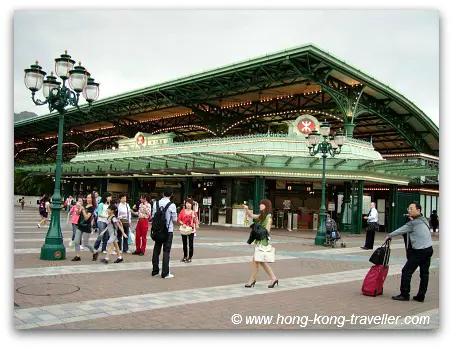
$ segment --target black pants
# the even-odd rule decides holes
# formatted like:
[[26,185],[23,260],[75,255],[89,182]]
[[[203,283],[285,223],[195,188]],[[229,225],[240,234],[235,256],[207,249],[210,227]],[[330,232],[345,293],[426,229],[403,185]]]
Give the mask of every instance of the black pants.
[[163,249],[162,271],[161,275],[163,278],[167,276],[170,271],[169,267],[171,247],[172,247],[173,232],[169,232],[165,241],[163,242],[155,241],[154,246],[152,258],[153,272],[158,274],[159,270],[159,258],[162,247]]
[[364,247],[369,249],[373,249],[374,247],[375,231],[378,230],[378,226],[377,223],[369,223],[367,229],[366,238]]
[[412,276],[416,269],[420,266],[420,283],[418,293],[417,295],[424,298],[427,290],[429,279],[429,270],[431,258],[433,254],[433,247],[429,247],[425,249],[408,249],[408,259],[405,265],[402,270],[401,284],[400,288],[401,296],[408,298],[410,295],[410,285]]
[[[180,235],[182,236],[183,246],[184,258],[187,258],[188,253],[189,255],[189,259],[193,257],[193,249],[194,233],[189,234],[191,235]],[[189,241],[189,252],[188,252],[187,245],[187,238]]]
[[408,242],[407,239],[407,233],[403,234],[403,237],[405,246],[406,254],[406,258],[409,259],[409,250],[407,242]]
[[[127,252],[128,250],[128,239],[124,238],[124,246],[123,243],[123,237],[121,232],[119,229],[118,236],[118,245],[120,250],[124,252]],[[127,236],[130,237],[129,231],[130,227],[129,225],[123,225],[124,231]]]
[[434,233],[435,232],[438,230],[439,226],[439,224],[437,223],[431,223],[431,225]]

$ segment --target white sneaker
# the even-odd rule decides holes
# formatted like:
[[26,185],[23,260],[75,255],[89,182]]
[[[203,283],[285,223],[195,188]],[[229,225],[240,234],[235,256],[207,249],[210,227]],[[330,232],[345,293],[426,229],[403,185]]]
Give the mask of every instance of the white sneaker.
[[[116,255],[116,251],[112,251],[111,254],[112,255]],[[120,253],[121,253],[121,252],[120,251]]]
[[128,254],[130,254],[133,253],[129,250],[125,252]]
[[84,247],[82,246],[80,246],[80,250],[84,250]]
[[107,254],[107,251],[102,251],[103,254]]
[[170,273],[165,277],[164,276],[165,279],[174,278],[174,275]]
[[69,247],[73,247],[74,243],[74,242],[72,239],[69,243]]
[[40,228],[41,228],[41,226],[38,222],[37,227]]

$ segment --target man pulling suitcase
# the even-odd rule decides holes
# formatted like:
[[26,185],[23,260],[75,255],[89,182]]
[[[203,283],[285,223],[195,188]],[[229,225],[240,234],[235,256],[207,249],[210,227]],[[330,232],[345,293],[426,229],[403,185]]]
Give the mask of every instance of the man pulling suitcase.
[[412,299],[419,302],[424,302],[429,280],[429,271],[430,263],[433,252],[431,234],[429,228],[429,224],[427,220],[421,213],[421,206],[418,202],[414,202],[409,205],[407,212],[412,219],[402,227],[394,231],[387,236],[386,240],[390,240],[394,236],[407,234],[408,241],[407,244],[407,261],[402,270],[400,290],[400,294],[396,296],[392,296],[392,300],[405,301],[409,301],[410,297],[410,285],[412,276],[416,269],[420,266],[420,280],[419,289],[417,295]]

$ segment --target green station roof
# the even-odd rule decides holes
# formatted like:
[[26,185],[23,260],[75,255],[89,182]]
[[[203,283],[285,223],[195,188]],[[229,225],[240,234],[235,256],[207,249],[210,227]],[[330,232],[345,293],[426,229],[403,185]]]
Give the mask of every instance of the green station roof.
[[[309,113],[321,120],[327,119],[335,132],[351,120],[355,125],[354,138],[371,141],[375,149],[384,155],[403,153],[423,153],[439,156],[439,128],[415,104],[387,85],[329,53],[309,44],[244,61],[100,100],[95,102],[88,117],[74,108],[68,110],[65,116],[65,151],[71,159],[77,152],[94,150],[110,146],[122,137],[130,138],[138,131],[152,133],[175,132],[177,141],[197,140],[201,139],[285,131],[282,127],[283,122],[295,119],[301,114]],[[35,151],[43,155],[57,142],[58,114],[52,113],[14,123],[15,153],[18,161]]]

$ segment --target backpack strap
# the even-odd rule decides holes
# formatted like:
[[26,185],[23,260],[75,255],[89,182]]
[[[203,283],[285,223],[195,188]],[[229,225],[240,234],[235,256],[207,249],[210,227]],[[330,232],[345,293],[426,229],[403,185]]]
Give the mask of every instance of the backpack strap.
[[[165,208],[161,211],[165,214],[169,207],[172,203],[171,201],[167,203],[165,207]],[[167,228],[167,230],[171,222],[171,216],[170,219],[168,222]]]

